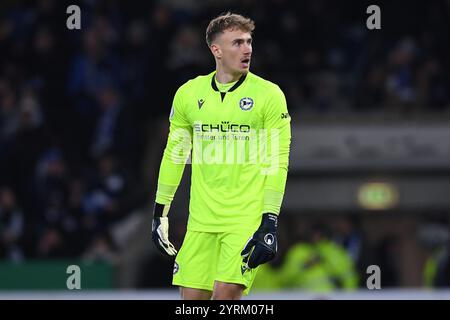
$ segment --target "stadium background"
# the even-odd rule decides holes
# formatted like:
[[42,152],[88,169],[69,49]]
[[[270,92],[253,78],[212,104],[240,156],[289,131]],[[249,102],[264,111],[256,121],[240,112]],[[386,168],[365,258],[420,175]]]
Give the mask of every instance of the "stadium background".
[[[0,5],[0,290],[2,299],[33,291],[39,296],[66,289],[67,265],[80,265],[82,288],[114,293],[131,290],[143,298],[177,298],[177,292],[169,286],[173,262],[156,251],[150,240],[151,212],[159,164],[164,147],[172,98],[178,86],[195,75],[209,73],[215,66],[204,40],[204,31],[210,18],[229,10],[250,16],[256,21],[252,72],[279,84],[286,95],[291,116],[293,135],[290,170],[280,222],[280,245],[278,257],[269,266],[253,291],[274,299],[284,292],[288,298],[309,298],[308,293],[356,292],[365,296],[368,265],[381,267],[381,288],[399,290],[406,299],[425,288],[450,286],[449,242],[450,192],[450,130],[449,1],[297,1],[278,0],[214,1],[73,1],[42,0],[38,1],[2,1]],[[189,164],[171,210],[170,234],[175,246],[179,249],[185,232],[189,194]],[[76,3],[81,9],[81,30],[66,29],[66,7]],[[374,3],[381,7],[381,30],[366,29],[367,7]],[[289,260],[289,251],[296,245],[307,257]],[[317,251],[318,236],[327,238],[328,251]],[[329,266],[332,259],[342,261],[343,271]],[[325,287],[312,285],[314,279],[327,282]],[[351,268],[354,281],[344,280]],[[308,273],[313,280],[301,278]]]

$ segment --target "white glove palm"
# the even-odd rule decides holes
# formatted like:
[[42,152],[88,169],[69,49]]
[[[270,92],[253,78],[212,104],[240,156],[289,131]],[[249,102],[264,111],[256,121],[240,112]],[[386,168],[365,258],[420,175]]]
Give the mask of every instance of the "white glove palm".
[[169,240],[169,223],[167,217],[154,217],[152,225],[152,239],[155,244],[160,251],[170,256],[175,256],[177,253],[177,251],[173,245]]

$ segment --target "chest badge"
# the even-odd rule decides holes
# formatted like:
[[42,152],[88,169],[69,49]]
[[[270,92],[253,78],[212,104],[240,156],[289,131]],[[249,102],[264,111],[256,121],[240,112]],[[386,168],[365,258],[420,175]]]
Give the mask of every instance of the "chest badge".
[[249,110],[253,107],[254,103],[252,98],[247,97],[240,99],[239,104],[240,108],[244,111],[248,111]]
[[204,99],[199,99],[198,102],[198,106],[200,110],[203,105],[205,101]]

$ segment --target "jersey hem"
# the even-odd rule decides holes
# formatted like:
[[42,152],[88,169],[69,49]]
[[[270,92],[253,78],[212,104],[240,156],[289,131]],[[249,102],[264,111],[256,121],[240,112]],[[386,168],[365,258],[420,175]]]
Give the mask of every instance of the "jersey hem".
[[203,228],[193,227],[187,226],[187,231],[201,232],[210,233],[219,233],[230,232],[228,233],[235,232],[244,233],[251,232],[255,231],[258,227],[258,225],[254,226],[256,227],[246,228],[241,228],[241,226],[238,230],[236,227],[218,228]]

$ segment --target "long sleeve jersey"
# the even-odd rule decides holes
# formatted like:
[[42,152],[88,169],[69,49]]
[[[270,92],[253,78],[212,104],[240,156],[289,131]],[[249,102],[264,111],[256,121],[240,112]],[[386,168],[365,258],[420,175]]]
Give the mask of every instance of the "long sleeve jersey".
[[178,89],[175,95],[170,116],[170,130],[159,173],[156,203],[170,205],[181,179],[186,163],[190,162],[192,166],[188,229],[196,231],[211,232],[220,232],[247,229],[253,229],[259,225],[263,213],[279,214],[284,194],[288,168],[291,137],[290,119],[284,94],[278,86],[250,72],[243,76],[225,91],[223,86],[215,81],[215,71],[208,75],[198,77],[187,82]]

